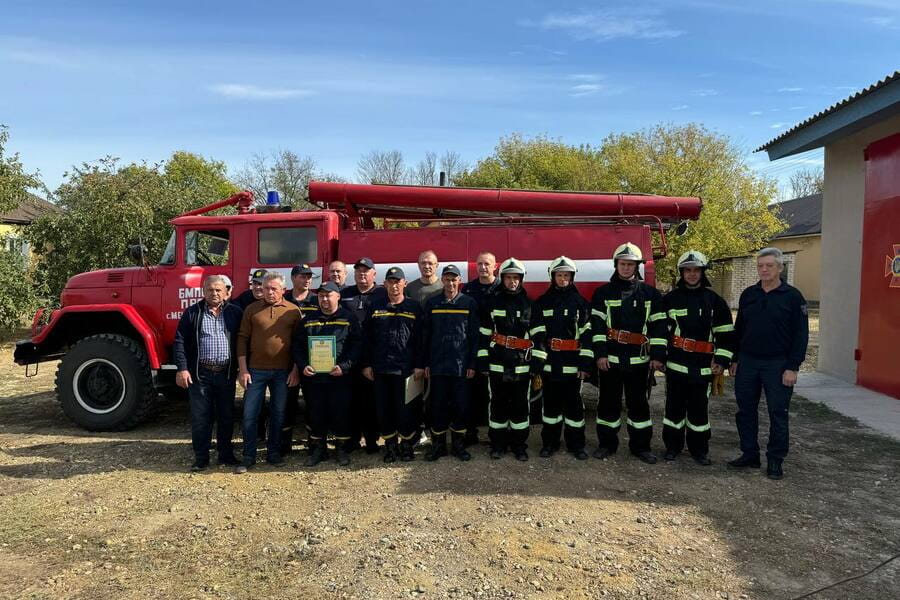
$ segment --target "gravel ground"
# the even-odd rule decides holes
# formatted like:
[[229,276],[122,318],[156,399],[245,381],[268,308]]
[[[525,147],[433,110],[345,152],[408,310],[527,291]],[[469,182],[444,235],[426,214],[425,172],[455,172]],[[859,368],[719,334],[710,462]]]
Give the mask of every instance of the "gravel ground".
[[[792,405],[792,448],[783,482],[769,481],[762,471],[734,473],[723,464],[736,453],[732,391],[712,400],[712,467],[701,467],[684,457],[672,464],[645,465],[622,452],[610,460],[578,462],[566,455],[538,459],[539,430],[533,427],[530,462],[492,461],[482,444],[469,464],[450,459],[385,465],[376,457],[355,454],[351,468],[341,470],[332,461],[310,470],[302,466],[304,452],[295,452],[281,468],[261,466],[243,477],[219,467],[199,475],[186,472],[191,460],[185,405],[165,402],[151,422],[129,433],[91,434],[74,427],[60,411],[51,388],[55,365],[42,365],[38,377],[26,380],[5,344],[0,353],[0,543],[0,597],[27,598],[562,598],[791,598],[875,566],[900,548],[900,444],[875,434],[847,418],[799,398]],[[897,560],[864,579],[848,583],[815,598],[883,599],[900,583]],[[663,386],[657,386],[653,400],[654,421],[661,421]],[[654,445],[661,450],[657,426]]]

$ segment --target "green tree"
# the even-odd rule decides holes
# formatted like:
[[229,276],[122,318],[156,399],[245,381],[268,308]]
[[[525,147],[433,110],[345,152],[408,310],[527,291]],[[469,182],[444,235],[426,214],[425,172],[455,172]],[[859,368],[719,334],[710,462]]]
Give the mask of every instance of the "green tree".
[[68,278],[77,273],[96,269],[118,267],[130,264],[127,252],[128,245],[140,239],[147,247],[150,261],[155,262],[160,258],[171,231],[168,221],[182,212],[205,205],[234,193],[237,189],[226,177],[224,163],[207,159],[185,152],[175,152],[169,160],[159,165],[135,164],[120,166],[116,159],[109,157],[74,169],[56,192],[57,203],[63,210],[58,213],[42,216],[29,227],[26,234],[34,249],[42,257],[37,266],[40,276],[53,296],[58,295]]
[[0,215],[15,208],[25,196],[28,189],[43,187],[37,173],[27,173],[22,164],[18,153],[8,154],[6,150],[9,134],[7,126],[0,124]]

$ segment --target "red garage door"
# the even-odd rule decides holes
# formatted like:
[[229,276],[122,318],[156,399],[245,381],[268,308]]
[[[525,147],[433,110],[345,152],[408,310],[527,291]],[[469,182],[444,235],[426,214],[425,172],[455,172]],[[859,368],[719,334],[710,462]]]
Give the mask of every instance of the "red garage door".
[[900,369],[897,362],[897,350],[900,339],[900,133],[872,143],[867,149],[865,202],[863,230],[860,308],[858,384],[900,398]]

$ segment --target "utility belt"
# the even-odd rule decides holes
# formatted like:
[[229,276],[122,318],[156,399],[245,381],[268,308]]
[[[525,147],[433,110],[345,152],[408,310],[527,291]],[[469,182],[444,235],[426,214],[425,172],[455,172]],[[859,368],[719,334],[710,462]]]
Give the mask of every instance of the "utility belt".
[[555,351],[577,351],[581,349],[581,346],[579,341],[575,339],[569,339],[551,338],[550,343],[550,350]]
[[200,362],[199,367],[205,370],[212,372],[221,372],[225,370],[228,364],[222,364],[206,363]]
[[530,350],[534,347],[534,343],[531,340],[513,336],[508,336],[497,333],[493,333],[491,336],[491,341],[500,346],[511,349],[526,351]]
[[643,346],[649,344],[649,338],[643,334],[622,330],[609,328],[607,332],[607,340],[623,344]]
[[681,349],[686,352],[690,352],[712,354],[715,352],[715,346],[713,343],[706,341],[701,341],[689,338],[685,338],[678,336],[673,336],[671,343],[673,347]]

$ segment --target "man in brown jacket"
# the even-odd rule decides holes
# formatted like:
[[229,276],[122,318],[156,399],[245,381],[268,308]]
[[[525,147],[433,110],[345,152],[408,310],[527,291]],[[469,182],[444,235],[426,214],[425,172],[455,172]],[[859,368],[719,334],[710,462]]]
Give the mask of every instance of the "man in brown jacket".
[[249,305],[244,312],[237,339],[238,381],[245,390],[243,417],[243,461],[234,472],[243,474],[256,463],[257,423],[267,387],[270,395],[269,418],[269,434],[267,440],[267,463],[278,466],[284,462],[280,454],[281,431],[284,420],[288,386],[298,386],[299,373],[292,359],[290,344],[295,328],[301,317],[300,308],[284,299],[284,276],[275,272],[269,272],[263,277],[263,298]]

